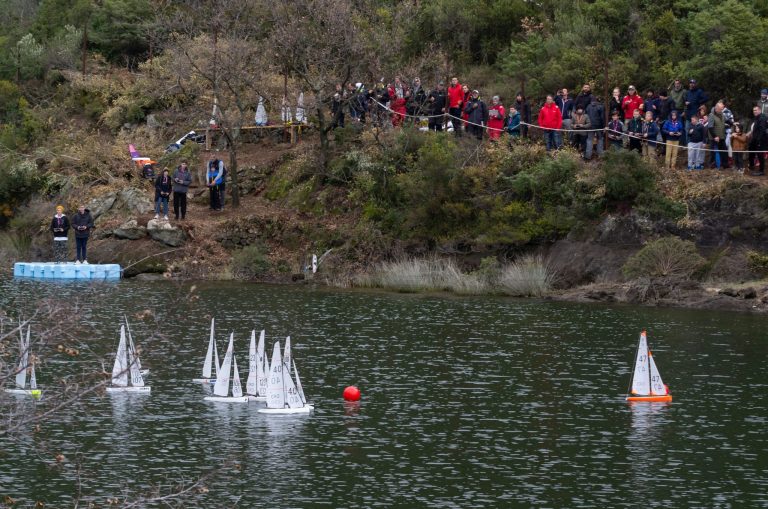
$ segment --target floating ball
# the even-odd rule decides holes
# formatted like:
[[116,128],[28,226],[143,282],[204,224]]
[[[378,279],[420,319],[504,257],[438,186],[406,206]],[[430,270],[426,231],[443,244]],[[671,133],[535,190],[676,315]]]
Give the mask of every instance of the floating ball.
[[343,396],[345,400],[350,401],[359,401],[361,395],[360,391],[357,387],[353,386],[349,386],[344,389]]

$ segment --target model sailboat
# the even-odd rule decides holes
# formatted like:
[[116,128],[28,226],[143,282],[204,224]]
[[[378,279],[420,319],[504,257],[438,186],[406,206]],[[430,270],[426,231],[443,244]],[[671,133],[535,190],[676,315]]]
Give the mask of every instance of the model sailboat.
[[[313,405],[308,405],[302,389],[298,371],[295,362],[291,363],[296,377],[295,384],[287,366],[281,358],[280,345],[277,341],[274,346],[267,384],[267,407],[259,409],[259,413],[274,414],[306,414],[313,410]],[[290,347],[287,353],[290,359]]]
[[151,388],[145,384],[141,370],[138,352],[131,337],[126,338],[126,330],[124,325],[121,325],[120,332],[120,340],[112,372],[111,386],[107,387],[107,392],[124,392],[149,393]]
[[6,388],[5,391],[9,393],[30,395],[35,398],[40,398],[42,393],[37,387],[34,358],[30,354],[30,343],[31,326],[27,326],[26,341],[23,332],[23,326],[20,322],[19,329],[20,358],[15,378],[15,388]]
[[[214,395],[205,397],[205,401],[226,402],[249,402],[249,397],[243,394],[237,366],[233,350],[233,333],[231,333],[228,347],[216,380],[213,391]],[[235,372],[230,376],[233,367]],[[230,381],[231,383],[231,397],[230,394]]]
[[249,375],[246,384],[246,393],[252,401],[266,401],[266,383],[267,379],[266,375],[267,371],[264,364],[265,360],[264,350],[265,330],[261,330],[258,346],[255,337],[255,330],[253,330],[249,349]]
[[647,343],[646,331],[641,331],[630,392],[626,399],[627,401],[636,402],[668,402],[672,401],[672,397],[669,393],[667,386],[663,383],[662,379]]
[[[208,347],[202,370],[202,378],[194,379],[191,381],[199,383],[215,383],[219,372],[219,358],[214,335],[215,335],[215,319],[212,318],[211,322],[210,335]],[[215,360],[215,371],[216,377],[212,379],[212,364]]]

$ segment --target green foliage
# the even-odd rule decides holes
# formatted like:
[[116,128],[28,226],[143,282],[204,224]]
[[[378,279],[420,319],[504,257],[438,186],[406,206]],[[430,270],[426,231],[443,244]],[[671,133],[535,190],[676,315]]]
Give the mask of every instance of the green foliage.
[[683,240],[677,237],[666,237],[654,241],[648,244],[628,259],[623,268],[624,275],[630,278],[647,277],[690,278],[705,265],[706,261],[698,252],[693,242]]
[[271,266],[265,246],[254,244],[235,252],[232,257],[231,267],[234,278],[245,279],[253,279],[262,276],[268,272]]
[[14,124],[20,121],[22,117],[20,102],[22,98],[21,91],[17,85],[9,81],[0,80],[0,124]]
[[20,77],[24,79],[37,78],[41,76],[43,71],[43,67],[44,47],[36,41],[35,37],[31,34],[27,34],[19,40],[16,45],[17,59],[17,63]]
[[40,175],[33,161],[23,160],[16,161],[6,162],[0,166],[0,216],[9,217],[13,215],[14,211],[34,193],[44,185],[45,181],[44,177]]
[[122,61],[134,65],[138,64],[137,57],[145,54],[148,49],[148,32],[151,28],[150,23],[153,18],[153,10],[148,0],[103,0],[93,14],[91,20],[92,31],[90,37],[95,47],[109,59],[113,61]]
[[657,190],[657,177],[654,168],[646,161],[634,152],[626,151],[609,151],[600,166],[602,173],[600,184],[604,189],[604,195],[605,205],[612,210],[626,210],[633,205],[641,213],[654,218],[663,218],[678,219],[686,214],[684,204],[672,201]]
[[746,254],[749,267],[751,270],[762,277],[768,275],[768,254],[763,253],[756,251],[748,251]]

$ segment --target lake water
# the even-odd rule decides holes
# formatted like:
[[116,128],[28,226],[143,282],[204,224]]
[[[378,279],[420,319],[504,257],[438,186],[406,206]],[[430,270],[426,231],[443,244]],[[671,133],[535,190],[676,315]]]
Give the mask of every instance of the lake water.
[[[136,500],[158,487],[162,495],[211,472],[203,487],[187,492],[180,507],[443,507],[768,507],[768,404],[765,399],[768,318],[764,316],[670,309],[594,306],[508,299],[348,292],[317,288],[228,283],[199,283],[189,299],[189,284],[129,280],[96,286],[0,279],[0,308],[8,312],[33,309],[44,297],[74,303],[86,348],[77,359],[58,352],[46,358],[37,375],[47,394],[39,403],[0,398],[3,413],[47,410],[55,401],[60,377],[73,373],[110,369],[121,315],[151,310],[155,315],[131,319],[135,338],[142,347],[151,395],[91,393],[34,428],[0,439],[0,496],[29,501],[43,500],[47,507],[71,507],[76,494],[102,508],[109,498]],[[233,331],[242,382],[247,377],[247,344],[252,328],[266,328],[269,353],[273,342],[290,335],[305,392],[316,408],[309,416],[267,416],[256,412],[260,404],[217,404],[204,401],[205,388],[190,379],[199,377],[212,315],[217,318],[219,350],[222,356],[228,331]],[[624,401],[640,329],[645,328],[659,368],[675,399],[671,404],[628,404]],[[343,388],[354,383],[363,391],[359,405],[343,402]],[[161,503],[141,502],[137,507],[170,507]]]

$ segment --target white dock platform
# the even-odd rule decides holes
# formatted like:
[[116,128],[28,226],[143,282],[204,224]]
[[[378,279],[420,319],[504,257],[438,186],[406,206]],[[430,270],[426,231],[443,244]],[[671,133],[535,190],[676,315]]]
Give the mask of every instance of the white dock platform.
[[72,262],[64,263],[42,262],[18,262],[14,264],[14,277],[21,277],[39,279],[65,279],[88,280],[116,280],[121,278],[121,268],[119,264],[77,264]]

